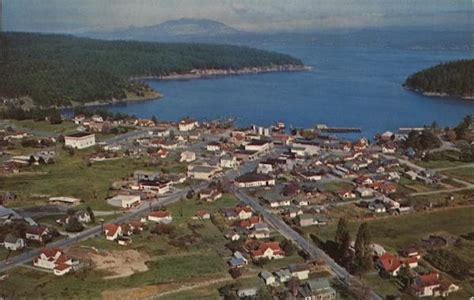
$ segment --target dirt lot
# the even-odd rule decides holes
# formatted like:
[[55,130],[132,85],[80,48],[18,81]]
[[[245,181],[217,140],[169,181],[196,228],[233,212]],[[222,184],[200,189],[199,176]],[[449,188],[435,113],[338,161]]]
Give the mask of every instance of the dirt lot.
[[123,277],[127,277],[138,272],[144,272],[149,269],[145,263],[151,258],[145,253],[141,253],[135,250],[127,249],[129,250],[112,250],[108,251],[82,247],[75,247],[67,250],[68,255],[74,258],[82,260],[90,260],[92,264],[92,268],[98,270],[104,270],[110,272],[112,275],[103,278],[107,279],[111,279]]

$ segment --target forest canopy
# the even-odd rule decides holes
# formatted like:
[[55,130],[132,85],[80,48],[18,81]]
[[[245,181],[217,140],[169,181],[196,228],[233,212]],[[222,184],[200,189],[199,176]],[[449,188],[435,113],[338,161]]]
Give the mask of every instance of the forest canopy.
[[459,61],[449,62],[426,69],[416,73],[407,78],[404,86],[411,89],[427,93],[433,93],[457,97],[462,97],[466,98],[470,97],[474,97],[474,60],[461,60]]
[[171,43],[158,43],[127,41],[105,41],[62,35],[27,33],[4,33],[0,45],[4,56],[0,63],[0,97],[15,98],[26,96],[31,97],[36,105],[46,106],[61,105],[69,105],[72,101],[81,103],[126,98],[127,92],[137,93],[147,87],[128,80],[132,77],[168,75],[172,73],[185,73],[195,69],[238,69],[246,67],[264,67],[278,65],[302,65],[301,61],[290,56],[282,54],[240,46],[209,44]]

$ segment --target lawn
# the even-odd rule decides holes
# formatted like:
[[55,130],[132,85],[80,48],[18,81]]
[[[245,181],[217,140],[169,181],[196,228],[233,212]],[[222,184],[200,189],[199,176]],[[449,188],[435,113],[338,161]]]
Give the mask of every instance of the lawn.
[[46,121],[35,121],[31,120],[15,121],[12,120],[12,125],[19,129],[30,130],[41,133],[50,134],[55,134],[57,135],[72,132],[79,126],[70,122],[65,121],[60,124],[51,124]]
[[474,183],[474,167],[466,167],[464,168],[460,168],[442,171],[441,173],[448,176],[456,178],[473,183]]
[[421,160],[416,162],[416,164],[422,167],[427,168],[433,169],[442,168],[455,167],[463,164],[464,163],[459,161],[459,152],[454,151],[450,150],[446,150],[441,152],[431,153],[429,159]]
[[401,283],[395,278],[383,278],[376,272],[372,272],[364,276],[364,281],[378,294],[384,297],[391,295],[401,295],[400,289],[402,288]]
[[[446,210],[428,213],[410,214],[369,221],[373,241],[381,244],[388,249],[397,250],[411,243],[416,242],[428,234],[441,231],[445,231],[455,235],[464,234],[473,230],[474,207],[466,208],[454,208]],[[337,223],[322,227],[318,231],[314,230],[314,233],[318,235],[322,240],[334,239]],[[352,238],[354,239],[360,222],[349,222]]]
[[55,164],[34,167],[30,170],[37,174],[18,174],[11,176],[0,178],[0,190],[17,191],[19,199],[11,204],[14,206],[32,206],[40,203],[44,203],[44,199],[39,202],[37,195],[54,196],[68,196],[80,198],[86,204],[97,210],[106,210],[110,208],[104,200],[109,196],[108,190],[113,181],[119,180],[132,174],[134,170],[142,169],[149,170],[157,169],[155,168],[146,167],[144,161],[125,158],[117,160],[106,161],[89,164],[83,159],[85,155],[92,152],[94,150],[86,150],[76,151],[72,157],[59,147],[57,147],[58,154]]

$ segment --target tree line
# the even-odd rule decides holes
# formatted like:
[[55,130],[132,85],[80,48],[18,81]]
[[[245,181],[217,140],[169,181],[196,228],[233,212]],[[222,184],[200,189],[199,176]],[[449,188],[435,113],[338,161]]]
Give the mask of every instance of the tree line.
[[474,60],[459,60],[442,64],[423,70],[412,75],[406,79],[404,86],[414,90],[443,94],[460,97],[474,97]]
[[150,88],[143,83],[130,82],[131,77],[168,75],[174,73],[185,73],[195,69],[238,69],[246,67],[264,67],[276,65],[302,65],[301,61],[287,55],[241,46],[206,44],[176,43],[158,43],[127,41],[105,41],[62,35],[27,33],[5,33],[4,37],[8,51],[0,69],[0,96],[14,98],[29,96],[40,106],[69,105],[72,101],[81,103],[125,98],[128,91],[137,94]]

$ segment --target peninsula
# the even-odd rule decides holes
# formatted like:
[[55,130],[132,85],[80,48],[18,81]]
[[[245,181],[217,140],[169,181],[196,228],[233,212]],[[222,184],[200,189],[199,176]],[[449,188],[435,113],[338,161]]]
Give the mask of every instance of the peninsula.
[[230,75],[250,73],[293,71],[306,69],[301,61],[288,55],[240,46],[210,44],[134,42],[130,41],[105,41],[61,35],[26,33],[8,33],[3,35],[4,50],[0,72],[0,98],[7,103],[12,99],[17,99],[15,103],[21,98],[31,99],[32,105],[44,107],[61,107],[94,103],[108,103],[133,99],[151,99],[159,97],[158,93],[149,88],[146,83],[138,79],[155,78],[170,79],[181,76],[186,79],[189,75],[201,77],[206,74],[221,75]]
[[445,96],[456,97],[466,99],[474,99],[474,60],[460,60],[437,65],[416,73],[407,78],[404,84],[406,88],[416,91],[428,96]]

